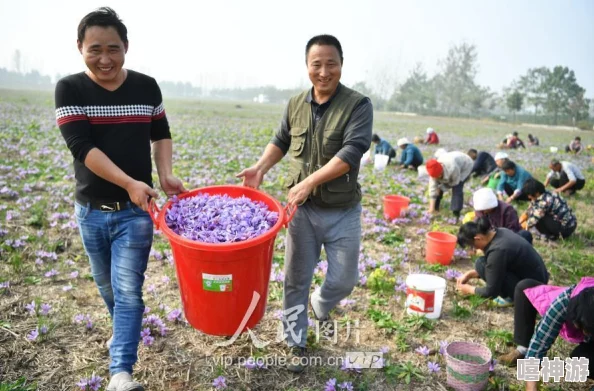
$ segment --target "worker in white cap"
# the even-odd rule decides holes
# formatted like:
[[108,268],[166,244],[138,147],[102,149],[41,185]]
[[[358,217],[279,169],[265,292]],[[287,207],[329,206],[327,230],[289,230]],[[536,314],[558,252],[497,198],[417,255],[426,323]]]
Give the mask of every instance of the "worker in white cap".
[[437,134],[433,128],[429,127],[426,131],[427,135],[426,140],[425,138],[424,144],[431,145],[435,145],[439,144],[439,138]]
[[506,152],[497,152],[494,158],[497,169],[491,172],[492,173],[481,180],[481,184],[485,185],[489,188],[496,189],[500,179],[501,175],[501,166],[510,158]]
[[501,167],[505,161],[505,160],[509,159],[509,155],[505,152],[497,152],[494,158],[495,161],[497,166],[500,168],[502,168]]
[[405,137],[404,138],[400,138],[397,142],[398,147],[402,150],[400,162],[400,167],[415,170],[422,164],[424,160],[422,154],[418,148]]
[[475,211],[475,220],[483,216],[487,216],[493,228],[506,228],[516,233],[525,238],[528,242],[532,244],[532,236],[530,232],[522,229],[520,224],[517,212],[512,205],[499,200],[493,190],[489,188],[482,188],[473,193],[473,207]]

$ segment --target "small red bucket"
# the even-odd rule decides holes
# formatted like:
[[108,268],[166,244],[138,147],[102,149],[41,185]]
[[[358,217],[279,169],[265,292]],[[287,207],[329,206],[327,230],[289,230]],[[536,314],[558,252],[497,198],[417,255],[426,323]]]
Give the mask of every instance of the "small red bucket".
[[274,247],[276,235],[283,226],[287,226],[295,211],[288,213],[276,199],[261,191],[249,187],[228,185],[201,188],[179,195],[180,199],[194,196],[198,194],[219,195],[227,195],[233,198],[244,196],[253,201],[260,201],[267,205],[269,210],[278,213],[278,221],[269,231],[257,237],[245,241],[232,243],[206,243],[189,240],[175,233],[166,225],[165,218],[166,212],[173,203],[169,200],[160,211],[153,199],[150,204],[150,214],[157,229],[160,229],[170,242],[176,269],[185,316],[189,323],[195,328],[209,335],[226,336],[233,336],[239,328],[242,332],[257,325],[265,313]]
[[438,263],[442,265],[449,265],[453,258],[457,242],[457,236],[448,233],[435,231],[426,233],[426,261],[433,264]]
[[407,197],[396,195],[387,195],[383,197],[384,215],[387,219],[392,220],[400,217],[402,211],[408,208],[410,201],[411,200]]

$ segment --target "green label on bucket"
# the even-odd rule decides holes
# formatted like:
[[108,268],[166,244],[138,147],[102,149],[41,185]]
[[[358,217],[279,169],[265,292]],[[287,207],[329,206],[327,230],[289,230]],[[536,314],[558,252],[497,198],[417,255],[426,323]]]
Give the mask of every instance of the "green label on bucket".
[[203,273],[202,275],[203,285],[203,289],[207,291],[220,292],[232,292],[232,275],[215,275]]

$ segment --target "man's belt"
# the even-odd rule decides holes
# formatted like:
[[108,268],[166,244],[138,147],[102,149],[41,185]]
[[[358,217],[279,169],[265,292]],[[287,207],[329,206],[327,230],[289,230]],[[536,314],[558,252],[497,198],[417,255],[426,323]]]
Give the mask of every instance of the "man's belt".
[[89,204],[91,208],[97,210],[104,212],[115,212],[128,209],[132,207],[133,203],[129,201],[107,202],[91,201],[90,200]]

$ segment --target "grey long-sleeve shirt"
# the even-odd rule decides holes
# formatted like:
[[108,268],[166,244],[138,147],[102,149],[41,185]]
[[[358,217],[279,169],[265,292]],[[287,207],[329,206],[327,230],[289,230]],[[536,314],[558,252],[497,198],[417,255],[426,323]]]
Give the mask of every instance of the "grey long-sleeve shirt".
[[[369,148],[371,144],[371,140],[373,120],[373,106],[368,97],[359,103],[354,109],[345,129],[343,143],[342,147],[335,156],[339,158],[351,167],[359,167],[362,156]],[[270,142],[280,148],[285,155],[289,148],[291,140],[287,105],[284,112],[279,129]],[[306,101],[312,105],[312,112],[314,127],[321,118],[331,104],[333,98],[321,105],[314,101],[310,89]]]

